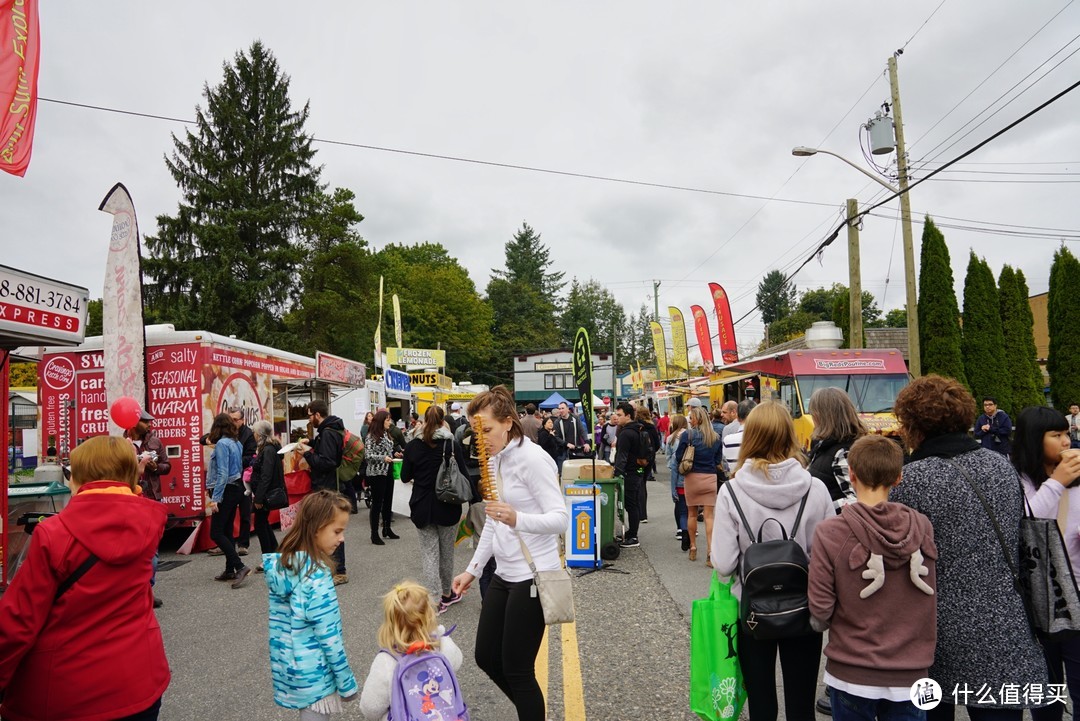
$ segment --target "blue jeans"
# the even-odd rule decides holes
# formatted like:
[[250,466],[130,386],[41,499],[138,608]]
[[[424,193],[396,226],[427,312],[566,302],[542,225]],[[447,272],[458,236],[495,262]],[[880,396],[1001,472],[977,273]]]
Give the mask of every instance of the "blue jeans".
[[678,528],[685,532],[687,528],[688,509],[684,494],[676,494],[675,499],[675,517]]
[[832,708],[833,721],[925,721],[927,714],[909,701],[896,702],[882,699],[868,699],[853,695],[830,687],[829,691]]

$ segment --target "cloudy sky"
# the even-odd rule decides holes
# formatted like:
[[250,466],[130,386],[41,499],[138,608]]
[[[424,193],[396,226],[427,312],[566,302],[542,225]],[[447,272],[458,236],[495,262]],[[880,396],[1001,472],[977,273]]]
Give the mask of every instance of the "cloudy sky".
[[[845,198],[880,198],[879,186],[832,157],[794,158],[791,147],[811,144],[840,153],[869,170],[860,148],[860,127],[889,96],[886,59],[898,48],[905,131],[916,178],[963,152],[1076,81],[1080,65],[1080,7],[1061,0],[908,0],[902,3],[684,2],[495,3],[253,2],[98,2],[43,2],[40,97],[177,118],[192,118],[204,84],[220,81],[222,62],[261,38],[290,76],[293,103],[311,102],[310,131],[316,138],[693,189],[697,192],[566,176],[321,143],[316,146],[327,183],[352,189],[365,219],[359,229],[371,245],[439,241],[467,267],[480,290],[502,260],[504,244],[525,220],[542,234],[558,271],[607,284],[629,312],[652,300],[652,280],[660,280],[660,306],[710,305],[707,281],[726,286],[737,318],[753,308],[757,283],[770,269],[793,270],[838,223]],[[179,123],[40,102],[32,164],[25,178],[0,177],[0,212],[4,216],[3,264],[86,286],[94,297],[101,295],[110,218],[95,209],[112,184],[122,180],[133,194],[143,233],[154,233],[156,214],[175,212],[179,194],[163,162]],[[942,225],[995,227],[1021,236],[944,227],[959,291],[971,248],[986,258],[996,274],[1004,262],[1024,269],[1034,294],[1046,290],[1051,256],[1062,238],[1079,238],[1080,89],[911,193],[917,222],[928,212]],[[896,200],[867,217],[862,233],[862,281],[883,309],[903,306],[904,268]],[[848,280],[844,235],[793,279],[800,290]],[[764,330],[759,315],[752,314],[736,328],[742,341],[757,340]]]

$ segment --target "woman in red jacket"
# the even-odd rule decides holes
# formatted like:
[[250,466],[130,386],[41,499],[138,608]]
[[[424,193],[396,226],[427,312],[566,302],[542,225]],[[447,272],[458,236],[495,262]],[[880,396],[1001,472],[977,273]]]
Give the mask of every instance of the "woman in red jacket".
[[0,602],[0,716],[9,721],[71,721],[156,720],[170,677],[161,631],[152,609],[151,560],[160,542],[167,515],[163,505],[135,494],[139,466],[130,441],[120,437],[102,436],[89,439],[71,453],[73,499],[61,513],[39,524],[30,539],[28,555]]

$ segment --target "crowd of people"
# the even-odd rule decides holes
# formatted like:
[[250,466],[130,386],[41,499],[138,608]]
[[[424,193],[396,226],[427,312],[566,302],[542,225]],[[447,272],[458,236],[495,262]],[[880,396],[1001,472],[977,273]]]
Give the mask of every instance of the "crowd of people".
[[[546,625],[533,574],[562,568],[559,541],[569,519],[558,479],[567,460],[598,453],[623,480],[626,517],[621,546],[637,548],[658,451],[666,457],[677,540],[692,563],[703,541],[705,565],[728,578],[743,610],[735,641],[751,721],[773,721],[778,717],[777,657],[787,719],[809,721],[824,706],[837,721],[912,719],[951,720],[959,704],[973,721],[1019,721],[1025,708],[1039,721],[1060,721],[1065,706],[1031,690],[1059,685],[1080,702],[1080,637],[1040,638],[1033,630],[1013,571],[1020,563],[1020,526],[1024,513],[1058,521],[1076,573],[1080,573],[1080,405],[1067,416],[1046,406],[1023,409],[1015,422],[988,397],[977,418],[975,399],[955,380],[932,375],[913,380],[895,399],[901,439],[868,433],[845,391],[822,387],[808,401],[815,424],[808,452],[803,449],[785,404],[729,401],[710,411],[693,399],[681,412],[655,416],[647,408],[620,401],[589,430],[565,403],[548,414],[528,405],[522,413],[502,386],[479,394],[466,408],[433,406],[403,433],[382,409],[364,419],[362,472],[340,479],[345,427],[321,400],[307,406],[315,437],[298,448],[310,469],[312,489],[295,508],[295,520],[279,542],[268,518],[286,488],[279,442],[265,420],[247,429],[241,413],[220,413],[208,433],[207,501],[211,537],[226,564],[218,579],[241,589],[254,571],[264,573],[270,601],[270,666],[275,701],[310,721],[325,719],[355,699],[366,719],[398,718],[412,707],[460,714],[465,704],[454,676],[464,658],[438,618],[477,584],[482,600],[473,659],[514,705],[519,719],[542,721],[546,705],[533,668]],[[98,437],[71,453],[72,501],[58,518],[40,523],[21,571],[0,602],[0,712],[12,719],[73,718],[156,719],[170,678],[152,593],[158,545],[166,521],[158,479],[168,460],[155,451],[148,413],[126,438]],[[344,536],[359,493],[369,491],[371,543],[393,539],[391,464],[401,458],[401,481],[412,485],[408,517],[418,531],[421,582],[403,581],[385,593],[378,648],[363,682],[354,675],[343,644],[336,586],[347,581]],[[785,619],[767,618],[758,584],[748,582],[755,546],[780,539],[806,561],[805,596]],[[262,556],[255,570],[245,564],[246,538],[232,531],[247,498]],[[464,516],[479,536],[471,560],[455,577],[454,541]],[[483,500],[477,430],[467,419],[479,417],[498,500]],[[925,712],[912,701],[912,687],[927,677],[941,685],[940,704]],[[471,497],[451,503],[439,487],[450,472],[471,481]],[[404,700],[392,690],[407,676],[423,692]],[[824,699],[816,686],[821,656],[826,657]],[[127,629],[103,638],[101,627]]]

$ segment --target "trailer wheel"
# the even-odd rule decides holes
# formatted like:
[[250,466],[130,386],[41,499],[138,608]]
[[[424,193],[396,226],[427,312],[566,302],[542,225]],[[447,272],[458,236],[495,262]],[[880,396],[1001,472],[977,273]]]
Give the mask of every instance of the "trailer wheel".
[[610,542],[603,545],[601,549],[601,557],[603,560],[614,561],[620,556],[621,550],[620,546],[614,542]]

